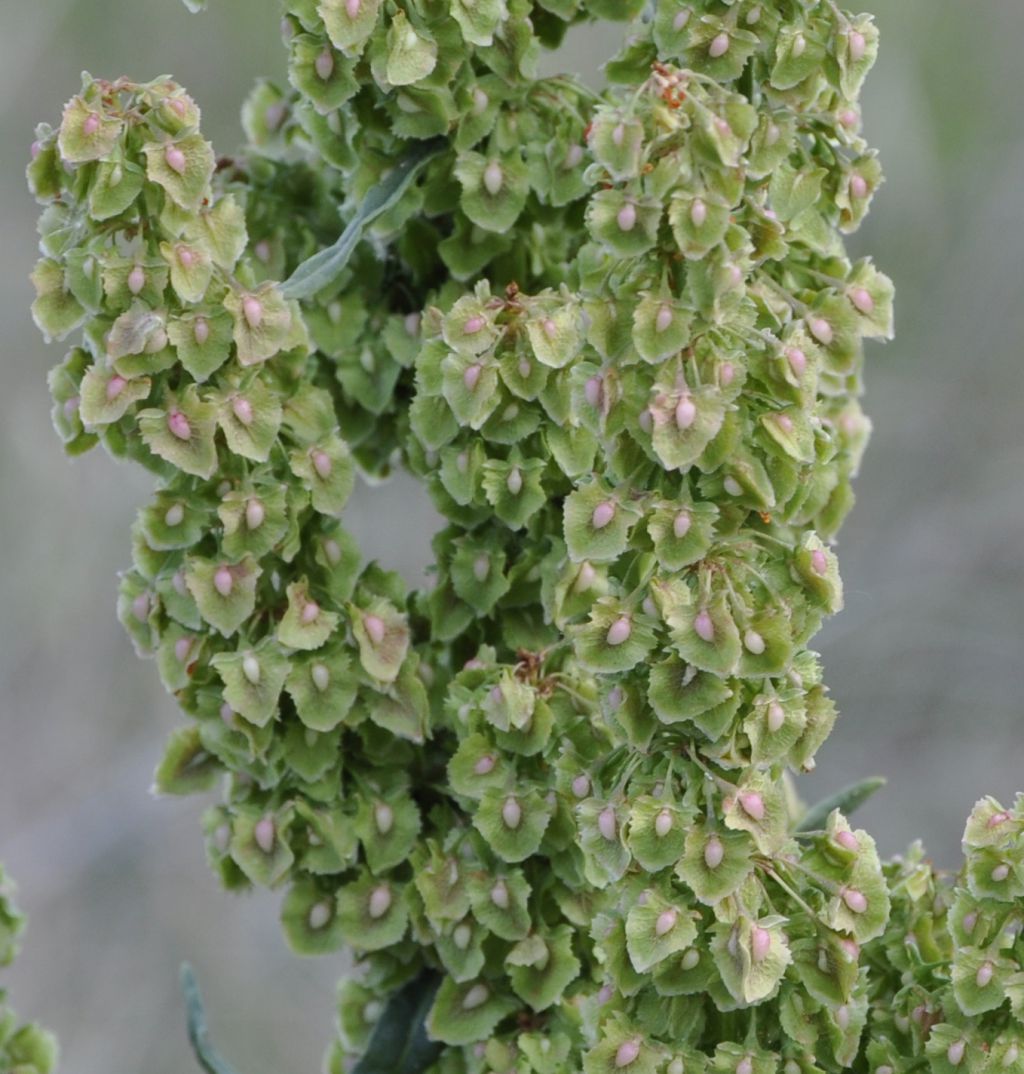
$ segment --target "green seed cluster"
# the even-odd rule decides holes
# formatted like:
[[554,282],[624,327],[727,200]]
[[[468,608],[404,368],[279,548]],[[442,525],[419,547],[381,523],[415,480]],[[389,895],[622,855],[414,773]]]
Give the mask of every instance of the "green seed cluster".
[[975,804],[964,833],[965,865],[956,877],[937,875],[918,847],[885,869],[893,898],[893,913],[885,935],[868,947],[865,952],[877,974],[867,1057],[871,1071],[881,1074],[927,1067],[935,1074],[962,1072],[1018,1072],[1024,1063],[1024,950],[1021,909],[1024,892],[1024,805],[1020,796],[1010,810],[988,797]]
[[[20,1024],[14,1012],[8,1005],[6,989],[0,988],[0,1070],[10,1074],[52,1074],[56,1067],[58,1051],[55,1039],[49,1032],[34,1024]],[[0,865],[0,968],[8,966],[17,954],[18,939],[24,928],[24,920],[13,900],[15,890]]]
[[[40,127],[28,178],[43,207],[35,318],[49,338],[83,335],[51,377],[55,424],[71,454],[97,443],[152,470],[159,487],[133,528],[133,568],[121,579],[120,618],[191,720],[173,736],[155,782],[167,794],[226,788],[205,822],[210,859],[228,887],[287,887],[281,921],[300,954],[356,948],[364,972],[342,985],[332,1071],[363,1050],[387,997],[427,966],[444,976],[426,1024],[443,1048],[436,1074],[683,1074],[764,1074],[906,1067],[895,1035],[898,955],[866,956],[893,946],[889,889],[872,840],[834,811],[821,830],[802,833],[789,773],[809,770],[836,717],[809,641],[843,598],[831,542],[843,521],[869,426],[859,407],[864,339],[891,336],[892,286],[868,261],[850,261],[840,237],[858,225],[882,176],[860,133],[856,98],[878,44],[871,21],[817,0],[587,0],[290,0],[284,15],[290,86],[260,82],[242,110],[248,149],[219,162],[200,133],[197,107],[175,83],[86,80],[56,130]],[[358,474],[381,477],[399,464],[421,477],[447,523],[434,539],[436,584],[419,592],[362,556],[338,521]],[[364,200],[412,150],[424,151],[422,168],[338,273],[299,303],[281,282],[358,217]],[[536,78],[538,54],[584,17],[630,20],[628,42],[606,68],[612,87],[598,96],[570,77]],[[972,849],[967,899],[1019,898],[1016,888],[977,890],[976,859],[991,853],[1016,877],[1014,854],[986,846]],[[975,945],[996,980],[1012,973],[991,949],[1002,924]],[[930,905],[912,931],[923,945],[938,911]],[[929,974],[946,972],[951,955],[938,939]],[[899,900],[911,887],[900,864],[888,869]]]

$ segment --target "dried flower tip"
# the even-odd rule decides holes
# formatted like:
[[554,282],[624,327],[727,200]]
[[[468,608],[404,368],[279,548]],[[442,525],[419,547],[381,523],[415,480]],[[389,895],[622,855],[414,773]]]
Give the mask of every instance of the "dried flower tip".
[[225,565],[221,565],[214,574],[214,587],[221,596],[227,598],[232,592],[234,581],[231,570]]
[[683,396],[676,405],[674,417],[677,427],[681,430],[685,430],[691,427],[696,419],[697,411],[696,406],[691,397]]
[[617,215],[617,223],[620,230],[624,232],[629,232],[635,227],[637,220],[637,213],[635,205],[631,203],[626,203],[619,211]]
[[496,761],[493,755],[487,754],[476,761],[473,771],[476,775],[483,776],[489,774],[495,767]]
[[691,528],[692,520],[689,512],[684,510],[677,513],[673,521],[673,532],[675,537],[680,540],[684,538]]
[[628,616],[621,616],[612,623],[607,632],[606,639],[608,644],[612,646],[617,646],[622,644],[628,640],[631,634],[632,628],[631,621]]
[[665,935],[675,927],[678,917],[678,911],[674,908],[669,908],[662,912],[656,920],[654,929],[656,936],[661,937]]
[[717,35],[711,42],[708,49],[708,53],[711,58],[719,58],[725,54],[728,50],[730,45],[730,40],[728,34],[723,31]]
[[523,485],[523,480],[521,472],[518,467],[513,467],[506,480],[506,486],[510,494],[517,496],[522,491]]
[[622,1068],[629,1066],[638,1058],[641,1048],[640,1043],[637,1039],[632,1039],[621,1044],[618,1048],[615,1055],[615,1067]]
[[699,227],[703,225],[707,218],[707,207],[705,202],[701,198],[696,198],[691,205],[690,214],[691,221],[695,227]]
[[864,288],[855,288],[849,292],[850,299],[857,310],[866,315],[872,313],[875,307],[874,300],[869,292]]
[[314,66],[318,77],[323,81],[329,80],[334,70],[335,63],[332,51],[326,47],[318,54],[314,62]]
[[615,516],[615,505],[609,501],[604,501],[596,506],[592,514],[591,524],[594,529],[601,529],[610,524]]
[[712,835],[707,841],[704,848],[703,855],[705,863],[708,869],[713,870],[717,869],[721,864],[724,858],[724,847],[717,835]]
[[371,613],[364,616],[363,621],[364,629],[372,644],[379,645],[384,639],[386,631],[385,625],[382,619],[376,615]]
[[469,1011],[473,1010],[483,1005],[490,997],[490,990],[484,983],[476,983],[467,991],[462,1001],[462,1006],[464,1010]]
[[178,147],[170,144],[165,151],[165,160],[169,168],[177,174],[182,175],[186,172],[187,162],[184,152]]
[[522,808],[515,796],[510,796],[505,799],[502,806],[501,813],[503,822],[507,828],[514,830],[518,828],[522,820]]
[[307,600],[303,605],[300,615],[300,620],[303,625],[308,625],[314,622],[318,617],[321,610],[319,604],[313,600]]
[[273,817],[268,814],[263,816],[256,824],[253,831],[254,840],[259,849],[265,854],[270,854],[274,851],[276,836],[276,829]]
[[953,1066],[959,1066],[963,1059],[966,1047],[966,1042],[961,1038],[949,1045],[946,1053],[946,1057],[949,1063]]
[[754,629],[748,629],[744,632],[743,639],[743,643],[745,648],[754,655],[759,655],[763,654],[766,648],[766,644],[762,635]]
[[142,291],[146,284],[146,275],[145,271],[141,265],[135,264],[130,271],[127,278],[127,285],[129,292],[133,295],[137,295]]
[[754,926],[751,935],[751,952],[753,961],[758,963],[763,961],[769,954],[771,947],[771,937],[769,931],[759,926]]
[[374,808],[374,817],[375,825],[380,835],[385,836],[392,830],[394,823],[394,812],[391,806],[383,802],[378,802]]
[[812,335],[817,341],[826,346],[830,344],[835,336],[832,327],[828,321],[821,317],[811,317],[808,322],[808,327]]
[[490,572],[491,566],[491,561],[489,556],[485,552],[475,558],[472,569],[474,576],[478,582],[483,583],[487,578]]
[[263,306],[259,299],[252,295],[248,295],[243,299],[242,306],[242,311],[246,322],[251,329],[258,329],[262,323],[263,315]]
[[142,623],[146,622],[150,613],[150,597],[148,592],[143,592],[135,597],[132,604],[132,613],[136,620]]
[[330,456],[324,451],[316,448],[311,454],[311,459],[314,469],[321,480],[326,480],[330,477],[333,465]]
[[693,623],[694,629],[700,639],[708,643],[713,643],[715,639],[715,630],[713,622],[710,615],[706,609],[702,609],[695,617]]
[[323,928],[327,925],[331,918],[332,913],[330,904],[325,901],[314,904],[311,908],[308,915],[308,922],[309,926],[313,931],[317,931]]
[[807,367],[807,359],[805,354],[801,349],[793,347],[786,350],[786,357],[792,371],[798,377],[803,375]]
[[976,983],[979,988],[986,988],[991,981],[994,975],[994,967],[991,961],[984,961],[978,969],[976,975]]
[[262,525],[265,519],[265,510],[264,506],[260,500],[254,498],[247,501],[245,512],[246,527],[250,530],[256,530]]
[[188,420],[183,413],[177,410],[173,410],[168,414],[167,421],[167,426],[172,435],[181,440],[185,441],[190,439],[191,435],[191,428]]
[[841,893],[843,901],[850,911],[858,914],[863,913],[867,910],[868,904],[866,896],[858,890],[853,888],[844,888]]
[[598,816],[598,829],[602,837],[609,842],[615,841],[617,837],[617,819],[614,807],[608,806]]
[[669,834],[673,827],[673,818],[671,812],[667,809],[663,809],[655,816],[654,827],[655,833],[659,838],[663,838]]
[[242,670],[245,677],[251,685],[256,686],[259,684],[261,677],[261,667],[258,659],[253,652],[249,652],[244,655],[242,666]]
[[482,371],[482,366],[478,363],[474,363],[466,368],[463,374],[463,381],[466,388],[470,392],[474,391],[480,378]]
[[127,383],[126,379],[117,374],[113,374],[107,383],[105,392],[107,401],[112,402],[120,395]]
[[240,423],[245,426],[250,426],[254,418],[254,414],[252,406],[249,400],[241,396],[236,396],[232,401],[232,409],[235,416]]
[[860,850],[860,845],[855,835],[852,832],[842,829],[836,832],[835,840],[840,846],[849,851],[856,852]]
[[311,667],[311,677],[315,687],[321,693],[327,690],[330,683],[330,674],[329,670],[325,664],[318,662]]
[[377,920],[385,915],[391,907],[393,899],[391,889],[383,883],[372,890],[368,906],[368,913],[371,919]]
[[581,773],[574,778],[571,785],[572,792],[575,797],[579,799],[585,798],[589,795],[591,787],[591,782],[589,777],[586,773]]
[[758,822],[762,821],[765,816],[765,806],[761,794],[751,791],[741,792],[738,796],[739,803],[744,812],[754,820]]
[[504,174],[499,162],[491,159],[485,167],[483,175],[483,184],[489,194],[493,197],[498,195],[504,184]]

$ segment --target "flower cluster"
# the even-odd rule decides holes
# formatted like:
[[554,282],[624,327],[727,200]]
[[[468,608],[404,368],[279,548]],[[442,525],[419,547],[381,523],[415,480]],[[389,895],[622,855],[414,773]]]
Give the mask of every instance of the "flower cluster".
[[[52,1034],[34,1024],[19,1024],[16,1014],[8,1007],[6,991],[0,987],[0,1070],[14,1074],[52,1074],[57,1065],[57,1046]],[[13,900],[13,886],[0,866],[0,968],[9,965],[17,953],[17,941],[24,927],[24,920]]]
[[956,878],[935,873],[918,848],[886,869],[893,899],[892,919],[884,935],[864,952],[877,970],[876,995],[871,1008],[871,1039],[865,1053],[874,1074],[890,1074],[927,1066],[935,1074],[989,1071],[1017,1072],[1024,1060],[1024,945],[1021,941],[1024,845],[1024,802],[1020,797],[1008,811],[992,798],[981,799],[970,814],[963,837],[965,863]]
[[[856,98],[878,43],[872,22],[823,0],[319,0],[289,0],[284,19],[290,86],[260,82],[243,108],[247,150],[219,161],[200,132],[197,106],[176,83],[86,80],[56,129],[40,126],[28,178],[43,208],[34,316],[48,338],[82,337],[51,376],[55,425],[72,455],[98,444],[153,471],[158,491],[138,516],[118,607],[123,624],[191,720],[173,735],[155,780],[162,793],[226,790],[205,821],[209,858],[228,888],[286,887],[281,922],[297,953],[358,950],[363,973],[342,985],[332,1071],[365,1049],[387,998],[426,969],[442,976],[427,1021],[439,1074],[682,1074],[811,1074],[864,1062],[904,1070],[906,1049],[893,1035],[906,953],[891,953],[890,884],[939,974],[951,955],[928,930],[939,914],[930,873],[880,865],[872,839],[834,809],[805,831],[789,773],[809,770],[836,717],[809,641],[843,598],[832,541],[845,516],[869,425],[859,406],[864,339],[891,336],[892,285],[868,260],[850,261],[840,237],[858,225],[882,176],[861,136]],[[416,592],[362,555],[339,521],[357,475],[382,477],[399,464],[422,479],[447,523],[435,538],[435,586]],[[582,17],[629,20],[631,37],[606,68],[612,88],[598,95],[570,77],[536,78],[537,55]],[[985,844],[972,851],[968,900],[1018,898],[1014,853]],[[1001,922],[953,976],[965,1017],[991,1009],[966,996],[965,973],[1012,993],[1014,966],[995,950]],[[410,175],[331,270],[308,265],[368,216],[365,207],[404,165]],[[883,970],[862,949],[887,951]]]

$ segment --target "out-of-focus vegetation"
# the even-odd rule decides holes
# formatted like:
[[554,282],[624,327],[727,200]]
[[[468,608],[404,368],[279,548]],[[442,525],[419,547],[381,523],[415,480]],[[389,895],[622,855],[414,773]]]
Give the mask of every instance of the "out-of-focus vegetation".
[[[49,428],[45,372],[62,354],[41,344],[28,316],[35,212],[21,176],[35,121],[57,118],[83,67],[105,76],[174,74],[204,106],[204,127],[222,153],[237,144],[237,107],[254,76],[283,73],[274,0],[216,0],[209,14],[191,17],[173,0],[44,0],[3,6],[0,17],[0,202],[6,270],[0,290],[0,551],[0,856],[21,881],[21,900],[33,916],[22,960],[11,976],[20,1009],[46,1020],[62,1037],[66,1071],[93,1074],[112,1069],[160,1074],[192,1071],[175,984],[178,961],[189,956],[203,975],[218,1040],[246,1074],[304,1074],[317,1070],[333,1013],[332,984],[346,966],[341,958],[301,963],[284,950],[273,896],[233,899],[220,894],[204,863],[195,803],[154,802],[147,794],[152,766],[176,716],[151,667],[137,662],[113,615],[115,571],[129,561],[128,529],[147,479],[96,455],[68,464]],[[821,635],[829,680],[843,715],[815,774],[800,785],[808,799],[867,774],[885,774],[891,783],[861,814],[889,854],[921,835],[940,864],[955,864],[963,817],[983,791],[1007,798],[1024,785],[1021,690],[1024,685],[1024,334],[1024,116],[1012,88],[1024,26],[1024,6],[996,0],[970,6],[957,0],[875,0],[884,50],[866,93],[865,120],[870,139],[880,147],[889,181],[853,246],[894,277],[898,290],[898,341],[870,352],[867,405],[877,429],[858,488],[859,501],[839,544],[848,608]],[[358,537],[374,532],[374,554],[418,577],[426,561],[433,518],[425,496],[409,482],[362,492],[349,514]],[[574,33],[561,65],[583,71],[610,46]]]

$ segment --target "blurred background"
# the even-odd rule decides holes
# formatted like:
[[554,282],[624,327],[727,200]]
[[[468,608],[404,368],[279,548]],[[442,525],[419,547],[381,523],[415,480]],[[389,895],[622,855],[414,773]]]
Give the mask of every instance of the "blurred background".
[[[175,75],[204,108],[204,130],[222,152],[237,144],[237,107],[255,75],[283,73],[274,0],[214,0],[209,14],[191,17],[175,0],[40,0],[3,3],[0,13],[0,218],[6,259],[0,306],[0,850],[32,918],[23,957],[8,977],[18,1007],[52,1026],[62,1039],[64,1072],[191,1073],[175,973],[181,958],[193,960],[205,985],[216,1041],[244,1074],[313,1074],[331,1032],[334,986],[344,959],[301,961],[287,953],[277,922],[277,896],[226,897],[206,870],[197,822],[202,802],[155,801],[146,793],[162,741],[179,719],[152,666],[136,661],[114,615],[115,573],[129,561],[128,526],[149,489],[146,476],[97,454],[69,464],[50,429],[45,374],[64,352],[44,346],[28,317],[36,208],[24,188],[23,169],[37,120],[56,122],[82,68],[106,77]],[[940,865],[955,866],[963,819],[977,796],[1024,790],[1024,353],[1024,112],[1011,88],[1024,36],[1024,5],[1006,0],[971,6],[956,0],[873,0],[884,43],[863,107],[869,139],[880,148],[889,181],[851,248],[871,255],[897,281],[899,338],[869,354],[867,403],[876,429],[840,549],[848,607],[818,639],[842,718],[801,793],[811,800],[861,776],[884,774],[891,783],[860,815],[888,855],[920,835]],[[347,517],[359,537],[374,531],[381,561],[419,576],[433,523],[425,495],[409,483],[362,495]],[[583,71],[612,46],[578,32],[557,66]]]

